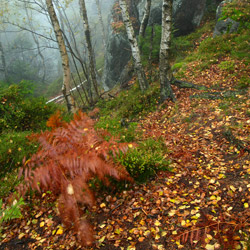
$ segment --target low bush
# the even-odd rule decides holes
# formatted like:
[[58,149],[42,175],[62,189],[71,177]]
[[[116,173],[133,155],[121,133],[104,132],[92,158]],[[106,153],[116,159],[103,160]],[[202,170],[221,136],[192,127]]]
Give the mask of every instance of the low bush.
[[18,200],[14,200],[11,206],[6,206],[8,207],[3,208],[3,202],[1,198],[0,201],[0,233],[1,231],[1,226],[2,222],[8,221],[14,219],[20,218],[22,215],[20,210],[20,206],[24,205],[25,204],[23,200],[23,198],[22,198]]
[[144,182],[151,177],[153,177],[158,171],[163,170],[163,171],[170,170],[169,165],[170,161],[165,158],[165,156],[168,150],[162,140],[157,141],[153,139],[148,139],[139,143],[137,147],[128,151],[125,156],[121,154],[117,157],[116,161],[125,166],[130,175],[138,182]]
[[46,100],[43,98],[25,98],[29,94],[23,86],[27,86],[24,84],[20,84],[18,85],[12,85],[7,88],[2,89],[0,92],[0,133],[7,130],[21,131],[30,130],[38,130],[46,128],[46,121],[55,111],[57,107],[53,104],[46,104]]
[[30,135],[30,132],[10,132],[12,133],[7,133],[0,135],[0,178],[4,176],[5,174],[13,171],[21,166],[24,156],[28,157],[35,153],[37,149],[37,143],[31,142],[27,139],[27,136]]

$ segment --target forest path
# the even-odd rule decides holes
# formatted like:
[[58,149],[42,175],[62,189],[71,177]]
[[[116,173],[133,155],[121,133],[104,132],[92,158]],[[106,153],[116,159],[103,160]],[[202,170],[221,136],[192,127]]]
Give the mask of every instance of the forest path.
[[62,227],[54,209],[54,197],[49,194],[45,194],[42,199],[32,200],[30,208],[26,208],[23,212],[23,218],[14,221],[3,229],[4,238],[0,249],[129,249],[143,250],[150,249],[220,249],[223,245],[225,249],[247,249],[250,229],[250,158],[249,154],[250,144],[250,111],[249,89],[239,90],[237,86],[240,76],[245,69],[241,62],[235,61],[236,69],[231,75],[214,65],[202,71],[196,65],[190,64],[186,72],[186,77],[195,84],[208,86],[211,91],[202,91],[191,89],[174,89],[177,99],[176,103],[167,102],[157,111],[149,114],[139,125],[139,130],[143,130],[143,137],[162,137],[169,150],[166,154],[166,158],[171,160],[172,172],[159,172],[154,179],[150,180],[145,184],[134,185],[132,189],[115,195],[102,194],[97,197],[97,207],[90,214],[96,237],[95,247],[83,248],[77,245],[76,237],[71,231],[67,231]]

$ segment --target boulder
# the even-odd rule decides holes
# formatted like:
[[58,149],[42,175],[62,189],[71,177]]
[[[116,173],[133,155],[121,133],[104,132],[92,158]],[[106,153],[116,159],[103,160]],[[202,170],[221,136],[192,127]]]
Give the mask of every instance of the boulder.
[[220,19],[222,16],[222,12],[224,5],[233,1],[231,0],[224,0],[226,1],[222,1],[217,8],[216,13],[216,20],[217,20],[213,34],[213,37],[227,33],[232,33],[237,31],[239,26],[239,22],[237,22],[233,20],[230,18],[228,18],[224,20],[220,20]]
[[[109,18],[109,23],[107,47],[105,54],[105,58],[103,78],[103,85],[105,89],[109,89],[113,87],[119,80],[122,72],[125,73],[124,69],[131,57],[130,46],[128,42],[126,32],[120,32],[118,33],[113,30],[111,25],[114,21],[114,13],[112,13]],[[174,0],[173,5],[173,15],[174,27],[176,31],[174,35],[179,36],[188,34],[193,31],[195,28],[199,26],[205,11],[206,7],[206,0]],[[161,24],[162,8],[162,0],[152,0],[151,14],[149,20],[149,25],[156,24]],[[145,0],[132,0],[132,4],[130,6],[130,11],[132,16],[136,19],[138,16],[141,22],[144,10]],[[137,24],[135,27],[139,28]],[[123,76],[122,79],[127,78]],[[119,19],[117,16],[115,19]]]

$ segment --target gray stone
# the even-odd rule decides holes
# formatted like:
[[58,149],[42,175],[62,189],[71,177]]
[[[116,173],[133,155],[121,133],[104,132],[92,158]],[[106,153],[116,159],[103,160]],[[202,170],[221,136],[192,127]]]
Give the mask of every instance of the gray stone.
[[230,33],[237,32],[237,31],[239,27],[239,23],[235,21],[230,18],[228,18],[224,20],[220,20],[220,19],[222,16],[222,12],[224,5],[233,1],[231,0],[224,0],[226,1],[222,1],[217,8],[216,13],[216,20],[217,20],[213,34],[213,38],[214,37],[227,33]]
[[[103,85],[105,89],[109,89],[113,87],[118,81],[122,79],[127,79],[124,75],[120,78],[122,72],[127,72],[124,69],[131,57],[130,47],[128,42],[126,33],[115,34],[112,29],[111,25],[109,25],[107,48],[105,54],[105,60],[103,78]],[[174,0],[173,5],[173,10],[174,28],[178,31],[174,34],[178,36],[188,34],[193,31],[195,28],[199,26],[205,11],[206,7],[206,0]],[[161,24],[162,8],[162,0],[152,0],[151,14],[149,20],[149,25],[156,24]],[[145,0],[137,0],[136,3],[137,3],[138,15],[141,22],[144,12]],[[112,19],[110,16],[110,24],[114,21]],[[136,10],[132,10],[132,12],[136,13]]]

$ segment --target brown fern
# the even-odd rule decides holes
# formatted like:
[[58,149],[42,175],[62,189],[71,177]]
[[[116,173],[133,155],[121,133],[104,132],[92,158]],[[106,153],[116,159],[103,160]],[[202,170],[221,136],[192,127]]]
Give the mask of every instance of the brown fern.
[[52,130],[65,125],[65,123],[62,119],[61,112],[58,110],[55,114],[50,117],[46,124],[47,127],[52,128]]
[[210,216],[201,211],[202,216],[202,220],[190,229],[183,232],[179,232],[174,238],[179,241],[183,244],[189,244],[193,249],[199,242],[202,244],[206,244],[206,239],[208,234],[213,234],[213,237],[218,240],[223,249],[234,249],[238,244],[238,234],[239,230],[244,228],[249,225],[247,218],[249,218],[249,214],[241,214],[241,219],[240,217],[234,220],[230,220],[226,221],[222,215],[217,221],[213,220]]
[[80,241],[84,245],[88,245],[92,243],[93,239],[92,226],[84,219],[82,219],[79,210],[80,206],[93,206],[95,203],[94,193],[89,188],[88,181],[97,176],[103,182],[108,184],[108,177],[112,177],[118,180],[124,180],[133,181],[125,169],[121,166],[116,166],[112,161],[111,153],[116,154],[121,151],[125,153],[130,145],[123,143],[118,144],[114,138],[108,142],[103,140],[98,134],[93,127],[94,123],[86,114],[79,112],[69,124],[66,124],[62,127],[54,128],[51,132],[47,131],[40,134],[33,135],[33,139],[39,140],[40,146],[38,152],[31,157],[30,161],[26,162],[24,161],[24,165],[19,174],[24,175],[25,185],[19,186],[19,192],[24,194],[28,188],[36,189],[40,192],[51,190],[58,198],[58,207],[63,223],[69,228],[73,227],[76,232]]

